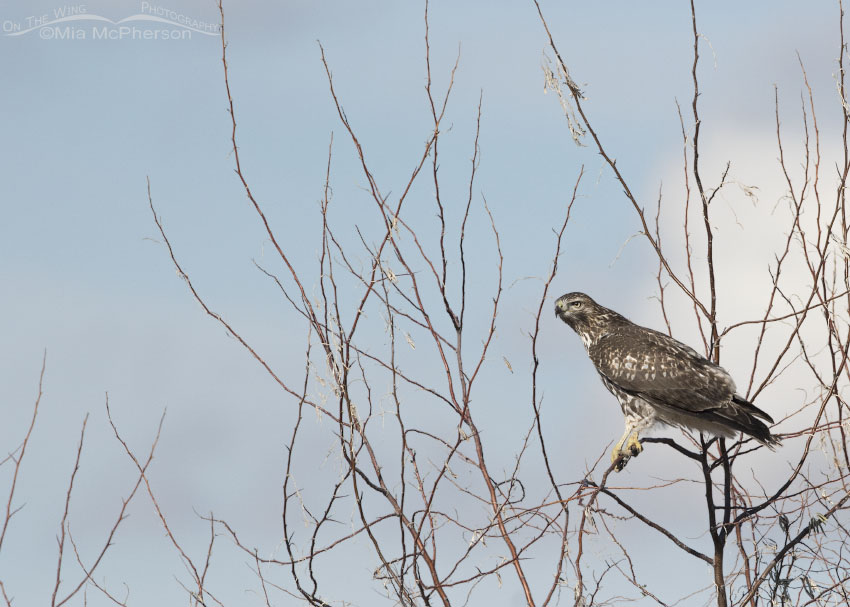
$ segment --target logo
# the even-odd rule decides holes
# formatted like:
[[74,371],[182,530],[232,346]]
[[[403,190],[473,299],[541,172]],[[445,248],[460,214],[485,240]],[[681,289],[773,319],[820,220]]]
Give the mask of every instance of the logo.
[[90,12],[85,4],[62,5],[45,14],[28,16],[18,20],[3,20],[0,24],[0,33],[6,37],[22,37],[36,35],[43,40],[190,40],[195,36],[220,37],[220,23],[202,20],[151,2],[141,2],[139,12],[117,20]]

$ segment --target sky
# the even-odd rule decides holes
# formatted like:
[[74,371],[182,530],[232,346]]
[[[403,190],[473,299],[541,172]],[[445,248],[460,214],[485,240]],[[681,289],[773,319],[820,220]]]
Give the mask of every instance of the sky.
[[[293,424],[293,402],[228,334],[199,308],[170,262],[148,206],[147,185],[178,258],[203,296],[288,378],[301,376],[307,331],[254,261],[282,270],[234,172],[216,7],[212,1],[58,3],[9,0],[0,7],[0,117],[5,144],[0,149],[0,417],[0,443],[9,453],[21,442],[31,416],[44,354],[46,368],[38,418],[15,491],[16,513],[0,556],[0,577],[19,605],[44,604],[52,593],[65,492],[86,415],[86,436],[68,521],[86,556],[94,555],[129,488],[134,469],[107,423],[106,397],[121,434],[139,453],[149,448],[162,414],[167,413],[150,476],[173,530],[200,555],[210,532],[197,513],[219,513],[272,551],[278,541],[284,441]],[[547,42],[532,2],[434,1],[430,7],[431,65],[435,92],[445,92],[453,64],[458,60],[440,151],[440,170],[449,218],[457,222],[466,200],[478,102],[482,100],[480,155],[468,243],[475,256],[469,285],[476,311],[488,309],[495,281],[494,242],[482,204],[484,198],[500,231],[506,288],[489,378],[479,397],[496,466],[509,469],[528,423],[529,328],[552,257],[554,237],[582,166],[584,171],[551,296],[578,289],[641,323],[661,329],[654,260],[626,198],[588,139],[576,146],[555,94],[544,91],[542,64]],[[397,200],[432,129],[425,90],[423,6],[422,2],[249,1],[224,3],[229,71],[244,172],[284,247],[315,289],[321,225],[318,212],[332,144],[333,218],[347,242],[356,247],[355,224],[373,239],[378,230],[355,150],[336,112],[319,52],[322,44],[338,95],[384,193]],[[826,157],[834,157],[840,113],[834,78],[838,53],[838,7],[834,2],[698,2],[704,173],[715,183],[729,159],[736,184],[757,187],[757,204],[738,186],[722,196],[717,218],[721,283],[721,321],[729,323],[761,310],[754,296],[784,230],[771,211],[786,193],[776,162],[774,94],[778,91],[783,128],[799,143],[803,63],[816,100]],[[586,96],[585,108],[641,203],[653,210],[660,188],[672,211],[663,221],[671,243],[681,237],[682,143],[676,100],[690,122],[692,37],[686,2],[547,2],[541,4],[561,52]],[[595,376],[576,337],[545,312],[542,379],[553,445],[565,479],[577,480],[621,430],[620,412]],[[147,497],[136,497],[97,578],[129,596],[129,605],[172,605],[186,597],[175,577],[186,578]],[[370,562],[352,564],[344,551],[329,591],[334,599],[370,604]],[[225,604],[259,604],[251,573],[238,555],[220,565],[218,589]],[[434,229],[432,186],[425,180],[411,194],[409,221]],[[699,338],[684,301],[673,299],[674,335],[696,346]],[[649,449],[632,475],[674,477],[678,468],[659,470],[665,458]],[[724,360],[740,384],[745,383],[747,354],[726,347]],[[516,588],[481,590],[493,604],[517,604]],[[328,446],[318,438],[304,450],[316,462],[328,458]],[[200,24],[196,29],[145,19],[161,15]],[[8,461],[0,469],[3,502],[12,477]],[[144,39],[144,31],[179,32],[179,39]],[[89,588],[88,605],[108,604],[104,596]],[[70,564],[64,588],[80,575]],[[483,334],[482,318],[476,314],[471,330]],[[745,236],[738,223],[763,227]],[[506,376],[503,358],[519,371]],[[575,430],[591,423],[599,434]]]

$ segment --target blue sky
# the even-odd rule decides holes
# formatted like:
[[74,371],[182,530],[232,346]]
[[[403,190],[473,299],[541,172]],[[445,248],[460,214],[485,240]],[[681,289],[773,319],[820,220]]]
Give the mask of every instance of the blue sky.
[[[104,407],[106,391],[120,429],[136,450],[148,447],[163,409],[169,411],[152,474],[172,523],[197,551],[208,533],[193,511],[224,513],[260,538],[269,527],[277,538],[283,442],[292,421],[291,403],[236,343],[194,303],[161,245],[147,205],[146,178],[176,253],[203,295],[284,373],[299,377],[306,331],[252,261],[276,263],[234,173],[218,38],[196,32],[185,40],[94,40],[89,20],[75,25],[88,39],[56,39],[56,33],[9,36],[15,25],[62,8],[60,3],[11,0],[0,8],[3,145],[0,149],[0,330],[1,442],[9,451],[18,443],[31,413],[43,351],[48,351],[44,398],[15,499],[25,507],[16,517],[0,558],[0,574],[22,605],[43,602],[51,590],[62,501],[83,417],[91,413],[71,526],[93,551],[126,491],[132,468],[108,429]],[[444,91],[459,48],[460,58],[441,148],[441,174],[454,219],[465,197],[478,97],[482,95],[481,157],[469,243],[478,264],[471,282],[477,305],[485,309],[493,283],[492,238],[479,202],[484,195],[501,230],[506,285],[548,272],[554,236],[582,164],[586,169],[552,295],[580,289],[638,321],[660,328],[660,315],[653,301],[655,265],[644,240],[625,241],[638,230],[635,216],[593,148],[574,145],[555,95],[544,94],[541,62],[546,42],[532,2],[434,2],[431,7],[432,66],[435,91]],[[337,225],[349,228],[372,212],[354,151],[333,107],[317,44],[323,44],[338,94],[385,193],[398,196],[430,132],[424,88],[423,3],[255,1],[225,3],[230,73],[245,173],[284,245],[308,277],[318,254],[318,206],[333,132],[333,206]],[[690,14],[685,2],[548,2],[541,3],[560,49],[587,98],[585,107],[638,196],[651,208],[663,181],[668,204],[676,206],[681,137],[674,103],[690,104]],[[763,165],[773,164],[773,85],[778,85],[788,128],[799,128],[800,53],[814,90],[827,143],[839,115],[834,85],[838,8],[833,2],[728,2],[696,3],[703,35],[701,69],[706,173],[716,179],[726,159],[768,182],[777,176]],[[621,430],[617,407],[593,375],[577,339],[547,313],[542,351],[547,402],[566,479],[575,480]],[[170,604],[182,599],[180,562],[165,542],[146,497],[139,496],[102,573],[112,584],[128,581],[133,605]],[[491,444],[510,446],[494,458],[509,467],[529,415],[525,378],[502,375],[484,391]],[[528,368],[528,327],[540,284],[532,279],[507,289],[493,362],[505,357],[524,372]],[[84,12],[116,21],[140,12],[139,2],[86,2]],[[176,1],[158,6],[204,21],[218,21],[212,1]],[[426,181],[412,193],[411,218],[434,227],[430,185]],[[220,590],[231,604],[252,604],[250,572],[238,573]],[[783,194],[781,186],[759,183],[768,207]],[[585,423],[601,423],[599,437],[570,431]],[[491,588],[494,604],[508,604],[515,598]],[[641,464],[649,468],[664,461],[649,451]],[[683,322],[680,335],[693,340],[693,328]],[[10,482],[8,464],[2,470],[2,488]],[[368,589],[352,598],[368,605]],[[89,604],[107,604],[93,593]]]

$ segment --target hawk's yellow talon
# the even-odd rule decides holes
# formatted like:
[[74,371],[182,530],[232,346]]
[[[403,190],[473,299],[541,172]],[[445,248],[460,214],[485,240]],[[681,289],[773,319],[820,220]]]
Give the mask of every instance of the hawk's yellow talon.
[[615,471],[619,472],[623,470],[631,457],[628,453],[622,452],[612,459],[612,463],[615,467]]
[[[631,448],[632,443],[638,440],[632,437],[636,434],[628,425],[625,432],[613,449],[611,455],[611,462],[617,472],[623,470],[632,455],[637,455]],[[637,443],[639,449],[641,444]]]
[[623,450],[623,446],[624,440],[620,440],[611,452],[611,462],[617,472],[623,470],[631,456],[628,450]]
[[626,449],[631,456],[634,457],[638,456],[643,450],[643,448],[637,437],[637,432],[631,436],[626,444]]
[[611,457],[611,462],[612,464],[616,463],[619,458],[624,454],[620,451],[619,446],[614,446],[616,447],[612,450]]

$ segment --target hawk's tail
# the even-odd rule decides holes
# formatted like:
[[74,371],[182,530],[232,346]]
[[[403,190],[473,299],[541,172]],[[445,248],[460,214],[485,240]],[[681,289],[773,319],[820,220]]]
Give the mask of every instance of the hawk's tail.
[[735,393],[732,398],[733,408],[733,413],[729,416],[729,420],[736,429],[751,436],[772,450],[782,442],[777,436],[771,434],[770,430],[763,420],[773,424],[774,421],[771,416]]

